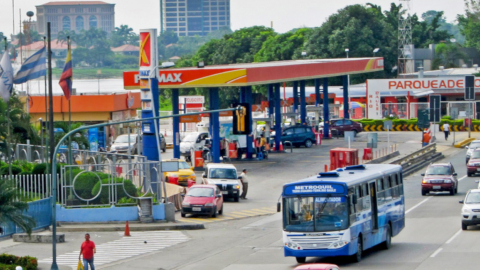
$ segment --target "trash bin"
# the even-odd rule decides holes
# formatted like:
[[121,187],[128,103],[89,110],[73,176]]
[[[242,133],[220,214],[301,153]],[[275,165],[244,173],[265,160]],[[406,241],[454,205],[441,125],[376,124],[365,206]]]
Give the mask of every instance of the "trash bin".
[[344,148],[335,148],[330,150],[330,157],[331,161],[330,168],[331,170],[335,170],[335,169],[348,166],[357,165],[359,164],[358,155],[358,149]]
[[364,149],[363,160],[372,160],[373,158],[372,148],[366,148]]

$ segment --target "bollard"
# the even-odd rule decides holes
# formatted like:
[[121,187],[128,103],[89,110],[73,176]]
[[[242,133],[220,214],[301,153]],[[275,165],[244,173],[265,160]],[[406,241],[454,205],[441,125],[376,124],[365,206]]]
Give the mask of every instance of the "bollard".
[[326,173],[328,170],[328,165],[325,164],[324,169]]

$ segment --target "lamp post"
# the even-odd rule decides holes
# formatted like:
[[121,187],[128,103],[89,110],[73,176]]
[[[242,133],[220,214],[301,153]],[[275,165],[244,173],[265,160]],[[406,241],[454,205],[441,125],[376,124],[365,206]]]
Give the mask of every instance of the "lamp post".
[[[41,140],[41,145],[43,149],[43,138],[44,140],[43,135],[43,120],[44,119],[40,118],[37,120],[40,122],[40,126]],[[42,155],[45,156],[45,151],[43,151]]]
[[375,54],[381,49],[379,48],[375,48],[373,51],[373,57],[375,57]]
[[[349,48],[347,48],[345,49],[347,60],[349,57]],[[350,87],[350,77],[348,73],[347,77],[348,83],[348,91]],[[351,99],[349,95],[348,98],[348,100],[349,106],[351,102],[350,103]],[[350,112],[348,112],[349,118],[350,116]],[[350,108],[350,106],[347,107]]]
[[98,85],[98,95],[100,95],[100,77],[102,73],[101,70],[97,70]]

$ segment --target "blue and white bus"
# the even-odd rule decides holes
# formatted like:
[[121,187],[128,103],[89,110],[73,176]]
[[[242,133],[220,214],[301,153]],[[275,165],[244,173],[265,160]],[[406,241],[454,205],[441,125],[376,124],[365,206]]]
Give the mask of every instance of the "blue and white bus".
[[380,244],[387,250],[391,245],[391,237],[398,235],[405,225],[405,205],[403,187],[402,167],[398,165],[376,164],[368,164],[347,167],[324,173],[295,182],[284,185],[282,195],[284,256],[296,257],[297,263],[302,263],[309,257],[351,256],[354,261],[360,261],[363,251]]

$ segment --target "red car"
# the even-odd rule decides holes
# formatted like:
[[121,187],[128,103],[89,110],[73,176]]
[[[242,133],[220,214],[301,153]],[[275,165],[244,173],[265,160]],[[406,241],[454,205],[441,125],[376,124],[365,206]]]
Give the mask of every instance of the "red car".
[[363,127],[361,123],[358,123],[353,121],[349,119],[331,119],[330,122],[330,128],[332,135],[344,136],[345,135],[345,131],[353,131],[355,136],[363,130]]
[[188,214],[199,215],[207,215],[211,217],[217,217],[217,211],[220,216],[223,212],[223,198],[222,193],[216,185],[193,185],[187,192],[182,203],[181,216],[184,217]]
[[468,159],[467,168],[467,174],[469,177],[475,175],[476,173],[480,173],[480,150],[474,150],[471,155],[469,161]]
[[318,264],[305,264],[297,267],[293,270],[340,270],[339,266],[332,264],[327,264],[322,263]]
[[458,190],[458,185],[457,174],[454,169],[453,165],[450,163],[436,163],[428,166],[426,173],[422,174],[423,177],[421,187],[421,191],[423,196],[427,195],[430,192],[448,191],[452,195],[456,194]]

